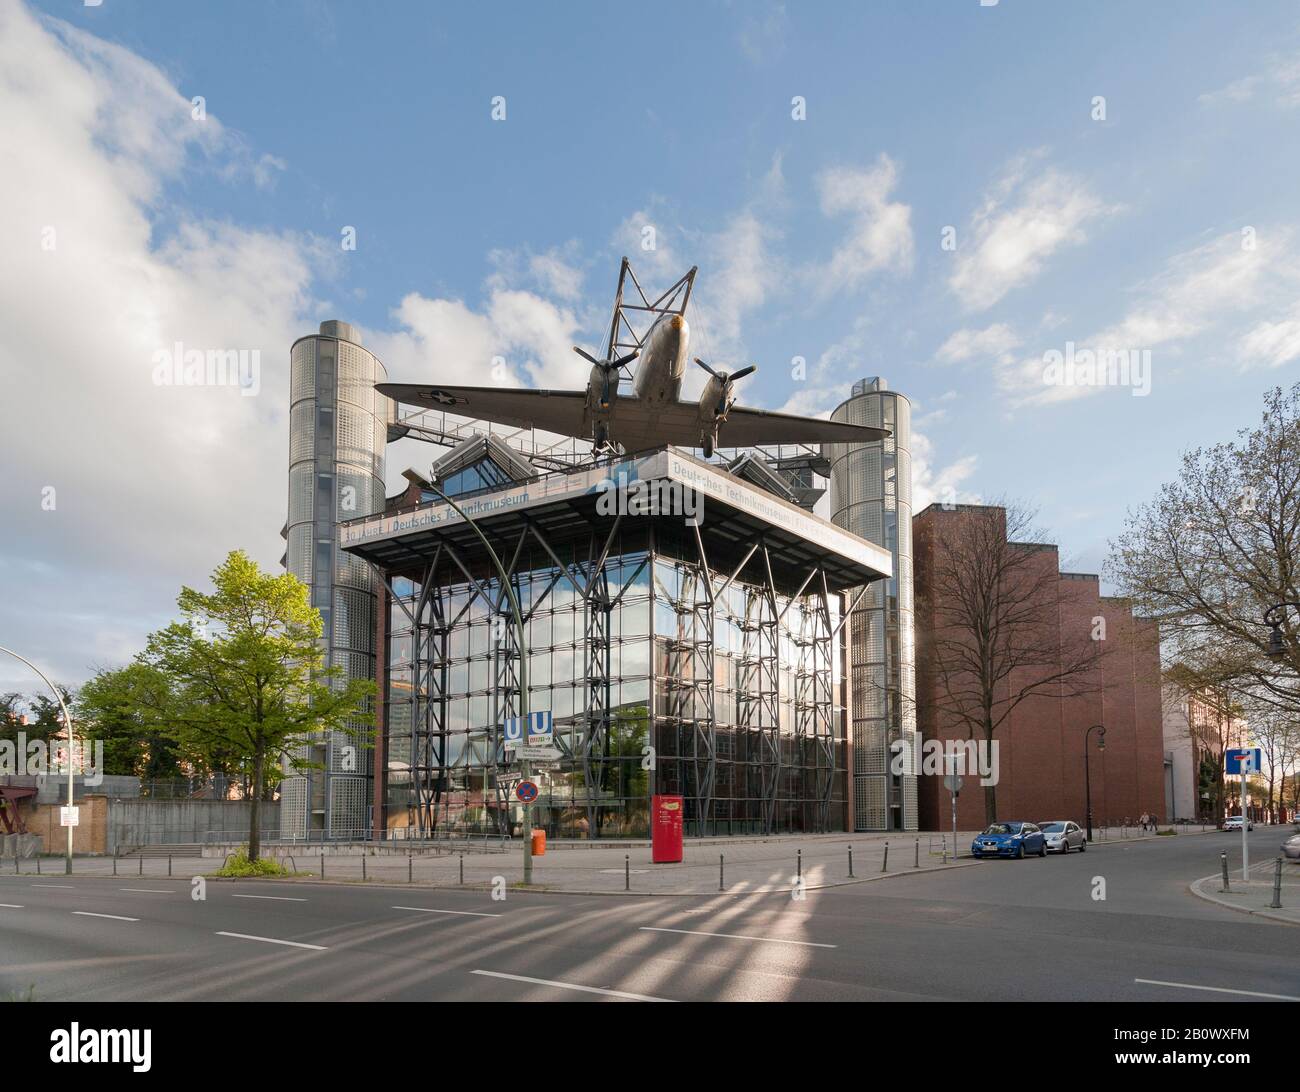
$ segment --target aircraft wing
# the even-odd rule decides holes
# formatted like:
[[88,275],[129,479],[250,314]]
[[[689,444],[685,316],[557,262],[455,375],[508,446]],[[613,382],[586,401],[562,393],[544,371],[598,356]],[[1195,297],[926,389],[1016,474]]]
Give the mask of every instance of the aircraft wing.
[[409,384],[384,383],[375,385],[379,392],[403,404],[444,411],[468,418],[551,432],[561,435],[583,437],[590,435],[584,423],[586,391],[543,390],[516,388],[436,386]]
[[738,406],[733,405],[718,431],[718,447],[741,447],[796,443],[863,443],[883,439],[891,434],[889,430]]

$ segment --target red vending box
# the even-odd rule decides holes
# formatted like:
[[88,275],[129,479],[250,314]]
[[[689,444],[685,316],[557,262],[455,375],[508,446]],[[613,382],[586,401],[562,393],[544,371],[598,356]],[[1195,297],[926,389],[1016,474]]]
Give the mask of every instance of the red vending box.
[[652,862],[657,863],[677,863],[683,860],[683,830],[684,798],[680,796],[654,794],[652,798],[651,831],[652,843]]

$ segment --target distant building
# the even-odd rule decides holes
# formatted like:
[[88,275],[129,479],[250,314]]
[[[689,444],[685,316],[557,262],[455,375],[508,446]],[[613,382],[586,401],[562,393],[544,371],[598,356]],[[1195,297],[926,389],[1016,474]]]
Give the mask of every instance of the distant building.
[[[1098,751],[1096,732],[1089,742],[1092,809],[1097,822],[1135,821],[1145,811],[1167,820],[1158,628],[1153,622],[1135,617],[1126,599],[1101,596],[1097,575],[1060,572],[1056,545],[1025,543],[1055,582],[1056,631],[1042,634],[1048,648],[1066,632],[1105,631],[1105,652],[1092,680],[1097,689],[1074,697],[1050,692],[1029,698],[1012,712],[994,737],[999,743],[1000,769],[996,792],[998,818],[1030,820],[1085,819],[1085,733],[1092,724],[1105,726],[1105,750]],[[982,506],[930,506],[915,518],[919,726],[924,740],[967,739],[967,728],[945,713],[930,644],[938,623],[932,587],[935,550],[946,535],[957,533],[963,513]],[[950,798],[938,776],[920,778],[920,821],[923,829],[944,829],[950,825]],[[985,826],[985,800],[977,780],[967,775],[958,802],[958,827],[967,830]]]

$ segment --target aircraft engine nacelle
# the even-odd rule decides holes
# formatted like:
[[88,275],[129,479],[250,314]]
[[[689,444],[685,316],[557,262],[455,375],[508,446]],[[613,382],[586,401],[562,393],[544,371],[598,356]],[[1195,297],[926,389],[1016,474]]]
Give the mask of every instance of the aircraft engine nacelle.
[[727,414],[735,400],[735,396],[732,383],[717,376],[711,376],[707,381],[699,399],[698,408],[698,417],[701,422],[710,426],[725,419]]

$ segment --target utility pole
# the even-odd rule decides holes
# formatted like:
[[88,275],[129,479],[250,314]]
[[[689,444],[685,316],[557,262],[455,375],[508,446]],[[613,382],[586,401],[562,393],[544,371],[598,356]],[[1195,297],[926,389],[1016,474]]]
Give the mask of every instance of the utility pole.
[[[10,649],[0,646],[0,651],[8,654],[19,660],[40,676],[53,693],[62,711],[68,736],[67,762],[68,770],[67,797],[67,806],[70,810],[74,805],[74,766],[73,759],[75,739],[72,719],[61,694],[47,676],[29,660]],[[70,824],[67,828],[65,866],[65,874],[71,875],[72,871],[73,841],[74,829]]]

